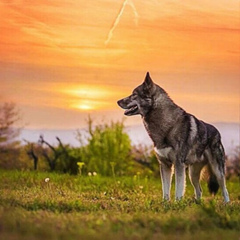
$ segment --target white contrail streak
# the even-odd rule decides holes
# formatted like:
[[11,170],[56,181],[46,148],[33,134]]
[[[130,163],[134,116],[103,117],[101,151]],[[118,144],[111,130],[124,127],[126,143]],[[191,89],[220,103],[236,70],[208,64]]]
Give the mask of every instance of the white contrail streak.
[[126,5],[128,1],[129,0],[124,0],[124,1],[120,10],[120,11],[117,16],[115,20],[113,25],[108,34],[107,40],[105,41],[105,45],[109,45],[108,44],[111,39],[113,35],[113,32],[119,23],[121,17],[124,11]]
[[132,7],[133,12],[135,16],[135,19],[134,20],[137,27],[138,24],[138,20],[139,16],[135,6],[131,0],[127,2],[129,3],[128,4]]
[[126,5],[128,4],[132,7],[134,14],[135,18],[136,19],[134,20],[137,26],[138,22],[138,14],[134,5],[132,1],[130,0],[124,0],[121,8],[113,24],[113,25],[110,30],[108,34],[107,40],[105,42],[105,46],[106,44],[107,46],[110,41],[113,35],[113,33],[115,29],[119,23],[122,15],[124,11]]

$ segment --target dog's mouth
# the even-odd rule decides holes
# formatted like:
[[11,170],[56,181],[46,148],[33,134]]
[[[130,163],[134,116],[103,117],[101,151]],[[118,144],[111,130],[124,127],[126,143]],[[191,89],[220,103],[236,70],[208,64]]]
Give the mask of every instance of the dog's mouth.
[[121,108],[125,109],[124,115],[129,116],[139,114],[139,108],[136,102],[137,101],[130,101],[128,96],[128,98],[122,99],[117,102],[117,103]]
[[128,116],[131,115],[136,114],[138,111],[138,106],[136,105],[133,106],[127,109],[125,109],[127,110],[123,113]]

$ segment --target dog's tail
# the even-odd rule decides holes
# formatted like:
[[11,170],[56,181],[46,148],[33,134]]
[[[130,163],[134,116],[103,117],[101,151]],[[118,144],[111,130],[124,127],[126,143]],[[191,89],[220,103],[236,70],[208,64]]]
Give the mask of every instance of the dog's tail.
[[208,188],[210,193],[214,195],[216,195],[217,191],[218,193],[219,185],[217,179],[212,170],[209,164],[208,167],[208,175],[209,173],[208,182]]

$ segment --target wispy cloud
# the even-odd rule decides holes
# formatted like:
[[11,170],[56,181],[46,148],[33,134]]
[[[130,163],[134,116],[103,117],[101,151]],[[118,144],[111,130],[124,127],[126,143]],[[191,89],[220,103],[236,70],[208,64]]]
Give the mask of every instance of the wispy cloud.
[[127,4],[129,4],[131,7],[133,11],[134,15],[134,21],[137,26],[138,24],[138,20],[139,16],[135,6],[133,2],[130,0],[124,0],[120,10],[108,34],[107,38],[105,42],[105,46],[106,44],[107,46],[110,41],[113,35],[113,33],[119,23],[124,11]]

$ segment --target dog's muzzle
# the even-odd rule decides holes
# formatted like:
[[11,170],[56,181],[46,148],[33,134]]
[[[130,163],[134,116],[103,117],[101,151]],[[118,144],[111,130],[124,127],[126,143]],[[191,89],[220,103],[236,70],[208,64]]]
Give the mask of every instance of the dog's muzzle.
[[124,109],[125,109],[124,115],[125,114],[126,116],[130,116],[133,115],[138,114],[138,106],[134,103],[132,102],[128,104],[126,104],[126,100],[124,99],[122,99],[117,102],[120,107]]

